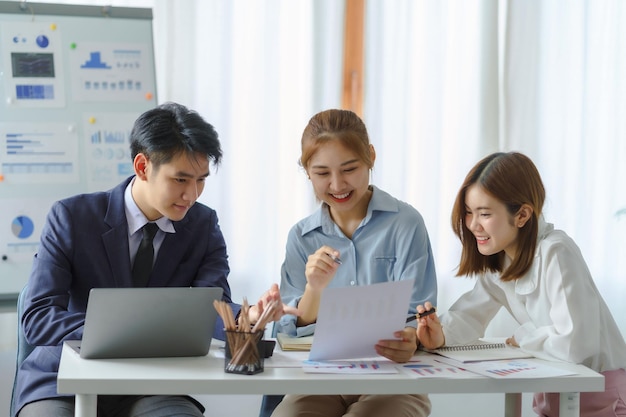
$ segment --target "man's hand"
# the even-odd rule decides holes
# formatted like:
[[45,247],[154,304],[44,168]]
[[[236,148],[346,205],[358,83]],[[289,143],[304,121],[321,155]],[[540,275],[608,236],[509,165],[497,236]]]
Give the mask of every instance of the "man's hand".
[[256,324],[262,317],[264,323],[279,320],[284,314],[292,314],[298,316],[301,314],[297,308],[288,306],[282,303],[278,285],[275,282],[260,298],[256,304],[250,308],[248,316],[251,324]]

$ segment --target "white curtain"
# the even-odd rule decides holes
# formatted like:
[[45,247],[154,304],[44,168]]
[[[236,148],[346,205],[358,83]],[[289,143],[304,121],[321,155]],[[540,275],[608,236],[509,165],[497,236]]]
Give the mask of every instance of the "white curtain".
[[459,242],[452,236],[449,218],[453,199],[467,170],[485,154],[495,151],[519,150],[533,158],[542,174],[548,195],[545,213],[548,220],[571,235],[579,244],[597,284],[624,332],[626,328],[624,297],[626,285],[626,122],[623,116],[626,105],[626,28],[626,4],[618,0],[595,1],[489,0],[459,1],[401,1],[367,0],[366,83],[365,118],[379,153],[373,181],[398,197],[411,203],[424,215],[434,248],[440,287],[439,304],[444,309],[471,285],[472,281],[453,277],[458,261]]
[[622,333],[626,335],[626,214],[626,29],[626,3],[620,0],[532,1],[511,1],[507,2],[503,20],[505,25],[502,87],[505,99],[503,103],[505,126],[501,142],[502,149],[516,149],[526,152],[535,160],[542,174],[547,191],[546,218],[573,237],[580,247],[597,284],[619,323]]
[[[366,0],[366,49],[364,118],[378,155],[371,182],[415,206],[425,218],[436,260],[440,289],[439,306],[444,309],[474,282],[454,276],[460,247],[449,225],[450,210],[457,190],[468,169],[485,154],[499,150],[522,150],[534,159],[542,173],[548,195],[546,218],[576,239],[599,286],[616,317],[626,317],[623,300],[626,284],[626,99],[626,4],[620,0],[391,0]],[[119,0],[103,4],[153,8],[159,103],[173,99],[199,111],[219,131],[225,154],[222,166],[208,181],[201,201],[217,210],[229,249],[232,273],[230,278],[235,300],[256,299],[269,284],[278,281],[287,232],[291,225],[317,207],[308,182],[297,165],[300,135],[309,117],[319,110],[340,106],[344,3],[336,0],[186,0]]]
[[340,105],[344,3],[330,0],[318,1],[178,1],[156,0],[154,11],[159,102],[174,100],[196,110],[214,125],[220,136],[224,152],[223,163],[209,179],[200,201],[217,210],[228,247],[231,268],[230,281],[234,300],[240,302],[244,296],[253,302],[274,282],[279,283],[287,233],[292,224],[312,211],[316,205],[310,185],[297,163],[300,152],[300,136],[308,120],[316,111]]
[[408,202],[418,209],[424,217],[430,236],[436,261],[439,284],[439,307],[445,309],[461,293],[471,287],[473,281],[453,278],[459,257],[459,245],[451,230],[450,213],[457,189],[469,168],[485,153],[497,150],[499,123],[498,48],[497,1],[403,1],[367,0],[365,118],[373,141],[378,151],[373,181],[397,197]]

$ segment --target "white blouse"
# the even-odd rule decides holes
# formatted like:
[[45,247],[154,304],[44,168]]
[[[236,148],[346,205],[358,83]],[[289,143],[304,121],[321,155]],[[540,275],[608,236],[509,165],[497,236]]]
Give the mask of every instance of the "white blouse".
[[538,243],[533,263],[526,275],[515,281],[501,282],[499,273],[487,273],[479,275],[473,289],[461,296],[441,318],[447,345],[470,343],[483,336],[487,326],[501,307],[506,308],[520,326],[511,333],[523,350],[539,358],[550,360],[559,360],[582,364],[598,372],[626,368],[626,345],[617,325],[594,283],[579,248],[569,236],[540,219]]

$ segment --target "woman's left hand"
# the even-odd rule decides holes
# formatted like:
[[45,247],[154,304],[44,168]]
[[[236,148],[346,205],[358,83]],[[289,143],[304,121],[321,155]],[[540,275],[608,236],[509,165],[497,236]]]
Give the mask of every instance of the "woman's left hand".
[[380,355],[385,357],[395,362],[402,363],[406,362],[414,355],[417,348],[417,340],[415,328],[411,327],[406,327],[405,329],[395,332],[393,336],[399,338],[397,339],[380,340],[375,346],[376,352]]
[[511,336],[511,337],[506,339],[506,344],[515,347],[519,347],[519,346],[514,337],[515,336]]

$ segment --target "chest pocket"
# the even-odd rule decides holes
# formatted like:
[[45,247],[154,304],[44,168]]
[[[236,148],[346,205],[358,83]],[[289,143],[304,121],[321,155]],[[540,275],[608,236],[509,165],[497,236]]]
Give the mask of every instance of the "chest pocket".
[[387,282],[395,280],[394,271],[396,260],[396,256],[374,256],[371,261],[372,271],[372,282]]

